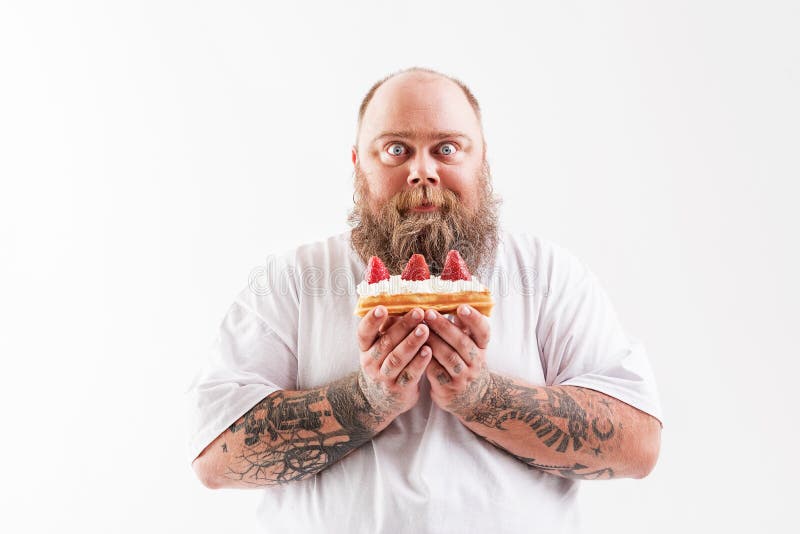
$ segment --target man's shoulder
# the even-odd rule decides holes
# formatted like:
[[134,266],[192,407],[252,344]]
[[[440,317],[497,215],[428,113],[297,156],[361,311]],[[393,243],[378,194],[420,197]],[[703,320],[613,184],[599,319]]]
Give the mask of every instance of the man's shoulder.
[[565,247],[550,239],[527,231],[502,231],[500,240],[502,261],[506,268],[534,270],[549,279],[565,276],[570,277],[578,275],[588,270],[583,261],[575,254]]
[[536,234],[526,231],[517,230],[513,231],[503,230],[500,235],[500,252],[508,258],[514,259],[519,262],[527,263],[536,259],[541,259],[548,256],[570,254],[565,248],[548,239]]
[[352,251],[350,237],[350,230],[343,232],[300,244],[294,250],[295,256],[300,259],[316,259],[331,256],[347,256]]
[[323,294],[326,287],[319,284],[332,283],[352,285],[353,273],[364,267],[359,266],[359,259],[350,246],[350,231],[288,247],[276,247],[267,252],[264,263],[251,270],[247,286],[238,297],[248,301],[253,298],[257,299],[269,295],[272,300],[280,296],[293,296],[298,301],[311,290]]

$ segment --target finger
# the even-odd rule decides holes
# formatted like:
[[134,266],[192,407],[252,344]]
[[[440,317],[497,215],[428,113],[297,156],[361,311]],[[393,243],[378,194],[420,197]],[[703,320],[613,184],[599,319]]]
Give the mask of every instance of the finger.
[[402,316],[392,317],[386,321],[387,327],[384,331],[384,335],[387,339],[386,341],[391,349],[407,336],[415,327],[423,321],[424,317],[423,311],[419,308],[414,308]]
[[472,307],[468,305],[462,305],[458,308],[456,317],[463,326],[470,330],[470,336],[478,347],[482,349],[486,349],[488,345],[490,337],[490,326],[488,318]]
[[433,354],[433,358],[447,370],[450,375],[454,377],[459,375],[465,370],[467,366],[464,360],[456,350],[435,333],[431,332],[426,343],[431,347]]
[[379,328],[378,335],[384,335],[394,323],[401,318],[397,316],[390,316],[385,317],[387,318],[380,324]]
[[418,324],[422,321],[423,313],[419,308],[415,308],[402,317],[398,317],[386,318],[382,325],[390,325],[384,331],[381,326],[373,340],[372,345],[366,349],[362,349],[362,351],[367,351],[371,357],[369,361],[375,363],[377,368],[389,352]]
[[458,315],[454,315],[452,323],[464,332],[464,334],[470,337],[472,337],[471,331],[468,326],[467,326],[463,323]]
[[388,315],[386,308],[383,306],[377,306],[368,312],[360,321],[357,330],[357,335],[359,346],[361,351],[366,351],[372,346],[376,339],[380,326],[386,319]]
[[446,385],[452,382],[452,378],[443,366],[435,359],[431,359],[430,362],[425,371],[427,378],[431,384],[438,384],[442,386]]
[[[460,354],[461,354],[465,361],[467,360],[471,363],[477,351],[476,343],[459,328],[438,312],[431,309],[426,312],[425,321],[436,334]],[[435,350],[433,355],[436,356]]]
[[394,344],[391,337],[387,337],[387,334],[391,326],[400,318],[395,316],[388,316],[380,325],[378,329],[377,335],[373,344],[368,350],[368,352],[371,357],[371,361],[376,362],[375,367],[379,366],[383,359],[390,351],[392,349]]
[[429,346],[423,345],[417,353],[399,375],[397,379],[397,383],[402,386],[417,385],[424,374],[427,366],[431,359],[432,352]]
[[400,374],[422,347],[423,344],[427,341],[429,330],[425,324],[420,324],[394,347],[387,355],[383,361],[380,368],[381,374],[392,380],[396,380]]

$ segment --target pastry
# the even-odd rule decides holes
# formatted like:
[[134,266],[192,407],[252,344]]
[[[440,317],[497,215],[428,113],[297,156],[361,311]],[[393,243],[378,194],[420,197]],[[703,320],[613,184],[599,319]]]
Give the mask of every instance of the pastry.
[[424,309],[434,309],[444,314],[455,312],[459,305],[466,303],[488,317],[494,304],[488,288],[470,274],[464,261],[456,250],[451,250],[447,256],[441,276],[431,276],[426,261],[421,254],[413,254],[401,275],[391,275],[381,260],[375,256],[370,258],[365,278],[357,287],[358,301],[354,314],[363,317],[371,309],[382,304],[390,315],[402,315],[416,307]]

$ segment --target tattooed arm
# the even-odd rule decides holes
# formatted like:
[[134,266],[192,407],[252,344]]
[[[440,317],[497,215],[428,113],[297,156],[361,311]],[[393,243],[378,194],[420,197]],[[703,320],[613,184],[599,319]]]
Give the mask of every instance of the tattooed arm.
[[421,324],[423,313],[417,308],[401,318],[388,318],[384,307],[380,306],[366,315],[359,324],[358,333],[361,367],[359,371],[321,388],[297,391],[279,390],[266,397],[212,442],[192,464],[199,478],[209,488],[250,488],[287,483],[309,478],[342,458],[371,439],[390,424],[397,416],[413,407],[419,398],[419,381],[430,359],[430,348],[422,348],[428,336],[428,328]]
[[192,464],[199,477],[208,488],[230,487],[247,488],[279,484],[307,478],[334,463],[372,438],[380,429],[379,416],[371,407],[359,387],[357,373],[322,388],[300,391],[276,391],[261,401],[212,442]]
[[586,388],[570,386],[538,387],[488,371],[485,350],[489,341],[488,320],[469,306],[461,306],[453,324],[435,311],[428,310],[426,322],[432,330],[428,341],[434,357],[426,371],[431,385],[431,397],[438,406],[456,416],[470,430],[529,465],[563,477],[589,479],[620,477],[642,478],[655,466],[660,444],[660,423],[654,418],[616,399]]
[[570,386],[537,387],[494,373],[486,373],[488,377],[484,392],[479,401],[457,414],[462,423],[475,433],[528,465],[563,477],[580,479],[641,478],[647,475],[656,463],[660,442],[660,423],[655,418],[614,398],[586,388]]

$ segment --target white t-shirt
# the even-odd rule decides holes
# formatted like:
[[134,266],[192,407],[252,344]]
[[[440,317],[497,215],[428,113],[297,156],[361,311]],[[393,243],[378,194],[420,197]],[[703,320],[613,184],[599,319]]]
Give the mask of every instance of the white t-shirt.
[[[431,403],[427,379],[422,377],[420,401],[375,438],[311,479],[264,489],[257,515],[264,532],[285,533],[368,533],[565,532],[578,531],[577,492],[580,482],[551,475],[526,465],[473,434],[454,417]],[[355,286],[362,280],[366,267],[350,246],[349,232],[269,258],[263,269],[253,271],[248,286],[236,299],[223,321],[207,367],[199,374],[191,391],[193,426],[190,447],[192,461],[215,438],[262,399],[278,389],[302,390],[323,386],[359,369]],[[574,385],[600,391],[661,419],[657,393],[644,348],[626,336],[607,297],[593,274],[567,250],[536,237],[502,233],[494,264],[475,275],[492,290],[495,306],[490,318],[491,338],[486,357],[489,370],[537,385]]]

